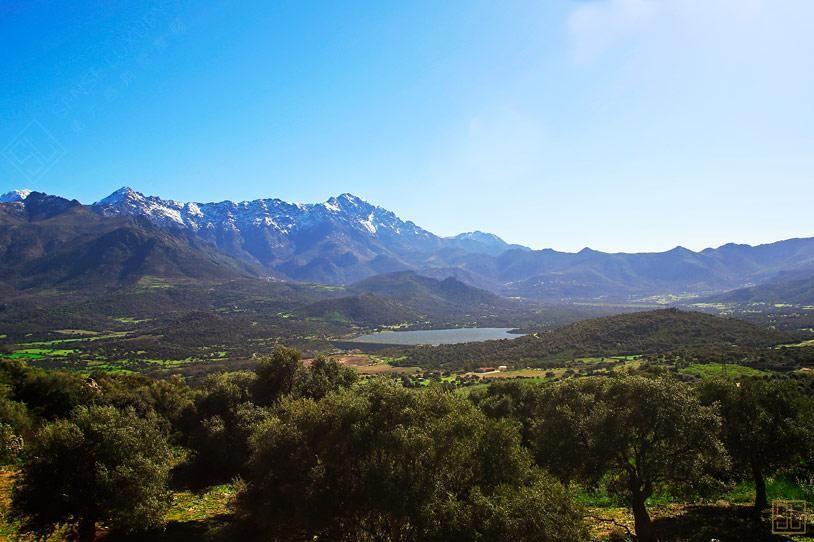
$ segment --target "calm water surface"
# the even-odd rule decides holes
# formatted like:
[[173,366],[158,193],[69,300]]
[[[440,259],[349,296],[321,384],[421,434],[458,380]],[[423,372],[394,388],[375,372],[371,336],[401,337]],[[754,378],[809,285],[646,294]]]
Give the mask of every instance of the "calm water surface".
[[428,345],[453,344],[501,339],[513,339],[523,335],[508,333],[511,328],[459,328],[457,329],[423,330],[399,331],[386,331],[368,334],[355,338],[353,342],[402,345],[417,345],[421,344]]

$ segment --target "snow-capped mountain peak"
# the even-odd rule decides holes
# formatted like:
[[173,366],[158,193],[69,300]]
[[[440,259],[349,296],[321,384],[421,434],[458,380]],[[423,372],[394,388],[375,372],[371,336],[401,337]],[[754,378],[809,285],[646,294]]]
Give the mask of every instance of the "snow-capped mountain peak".
[[127,186],[124,186],[98,202],[97,205],[113,205],[118,204],[130,199],[143,200],[144,196]]
[[[375,238],[383,229],[397,236],[406,231],[420,238],[435,237],[409,222],[404,222],[391,212],[371,204],[361,198],[349,193],[329,198],[326,202],[318,204],[290,204],[278,199],[261,199],[236,203],[228,200],[217,203],[178,202],[144,195],[128,187],[123,187],[95,204],[93,208],[105,216],[143,216],[157,225],[187,228],[197,232],[237,231],[244,233],[249,230],[267,230],[266,235],[286,237],[293,232],[314,228],[317,223],[331,223],[333,228],[348,227]],[[279,239],[279,243],[286,244],[283,240]]]
[[329,198],[323,205],[327,209],[332,212],[339,212],[343,211],[350,212],[355,212],[361,209],[363,210],[375,207],[362,199],[349,193],[343,193],[341,195]]
[[476,230],[476,231],[462,233],[455,236],[446,238],[451,245],[464,251],[496,255],[510,249],[530,250],[522,245],[509,244],[497,235]]
[[0,195],[0,203],[12,203],[24,201],[32,192],[30,189],[16,189],[11,191],[4,194]]
[[[376,274],[438,264],[440,255],[457,257],[462,253],[499,253],[511,248],[497,238],[480,232],[462,235],[459,239],[443,239],[386,209],[345,192],[320,203],[292,204],[276,198],[257,199],[249,201],[183,202],[147,195],[125,186],[86,208],[104,217],[138,217],[137,227],[149,227],[147,223],[188,240],[195,238],[237,260],[292,279],[328,283],[348,283]],[[53,215],[49,209],[80,206],[79,202],[39,193],[20,190],[3,195],[1,201],[19,202],[10,210],[17,212],[21,206],[28,216],[40,217]]]
[[[360,277],[372,272],[375,259],[375,270],[406,268],[408,259],[428,257],[448,242],[387,210],[350,193],[335,196],[322,203],[293,204],[274,198],[239,202],[225,201],[214,203],[180,202],[144,195],[128,187],[124,187],[93,205],[95,211],[105,216],[139,216],[162,228],[186,230],[211,243],[230,255],[250,262],[281,269],[286,274],[300,278],[336,281],[340,277]],[[461,249],[468,250],[468,243],[462,243]],[[476,243],[478,251],[483,243]]]
[[332,198],[349,204],[357,206],[364,205],[371,205],[366,201],[359,197],[349,193],[343,193],[336,198]]
[[463,233],[457,235],[453,237],[453,239],[462,240],[467,240],[485,242],[492,242],[505,243],[505,241],[498,236],[494,234],[484,232],[477,230]]
[[128,215],[133,216],[143,216],[155,223],[162,226],[187,226],[181,214],[185,205],[171,200],[166,200],[153,196],[145,196],[129,187],[125,186],[94,204],[94,208],[106,216]]

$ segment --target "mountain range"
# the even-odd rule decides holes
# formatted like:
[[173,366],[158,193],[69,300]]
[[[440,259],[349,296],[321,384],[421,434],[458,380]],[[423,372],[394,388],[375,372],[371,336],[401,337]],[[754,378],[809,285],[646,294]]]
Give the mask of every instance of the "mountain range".
[[585,249],[576,253],[532,249],[507,243],[495,235],[478,231],[442,238],[390,211],[347,193],[316,204],[292,204],[275,198],[242,202],[184,203],[145,195],[126,187],[91,205],[51,195],[23,190],[0,195],[0,282],[16,287],[91,285],[112,285],[148,275],[181,279],[228,279],[241,276],[331,284],[350,284],[381,274],[411,270],[437,279],[452,278],[502,295],[551,301],[574,300],[627,300],[666,295],[705,295],[771,282],[789,273],[814,276],[814,238],[794,239],[758,246],[729,244],[696,252],[680,247],[661,253],[614,254]]
[[809,273],[791,273],[780,273],[776,278],[765,283],[751,287],[738,289],[705,298],[701,301],[716,303],[751,304],[761,304],[778,305],[791,304],[809,307],[814,307],[814,276]]

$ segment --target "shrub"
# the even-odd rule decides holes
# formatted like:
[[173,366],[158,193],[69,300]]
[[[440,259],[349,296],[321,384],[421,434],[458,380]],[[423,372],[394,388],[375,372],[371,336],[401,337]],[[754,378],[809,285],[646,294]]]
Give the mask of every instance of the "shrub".
[[100,522],[113,529],[129,532],[142,530],[160,525],[170,500],[166,486],[170,464],[170,450],[165,435],[159,430],[155,420],[138,417],[132,409],[122,411],[110,406],[77,407],[69,419],[47,423],[37,434],[21,470],[20,478],[13,492],[12,513],[22,520],[24,530],[45,536],[61,523],[78,525],[79,540],[93,540],[96,525]]

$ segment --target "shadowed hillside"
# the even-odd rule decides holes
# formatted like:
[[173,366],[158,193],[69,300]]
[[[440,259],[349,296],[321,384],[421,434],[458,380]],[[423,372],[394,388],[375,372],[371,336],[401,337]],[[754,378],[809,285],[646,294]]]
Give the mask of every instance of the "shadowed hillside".
[[754,287],[739,289],[705,299],[704,301],[713,302],[748,304],[755,303],[773,304],[784,303],[802,305],[814,305],[814,275],[802,277],[782,278]]
[[103,218],[76,202],[35,192],[26,198],[26,204],[0,204],[0,280],[21,288],[48,288],[53,287],[92,288],[134,283],[145,277],[204,280],[224,280],[255,274],[250,265],[238,262],[219,252],[204,242],[182,233],[163,230],[143,220],[130,218]]
[[299,312],[303,316],[328,320],[336,320],[342,322],[350,322],[358,324],[391,325],[419,320],[419,315],[396,302],[371,294],[361,294],[354,296],[325,300],[308,305]]

